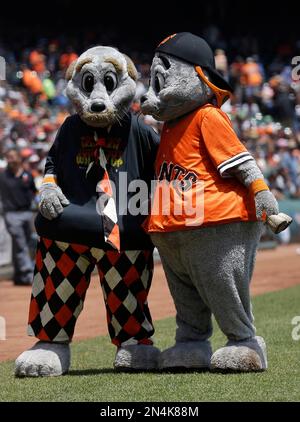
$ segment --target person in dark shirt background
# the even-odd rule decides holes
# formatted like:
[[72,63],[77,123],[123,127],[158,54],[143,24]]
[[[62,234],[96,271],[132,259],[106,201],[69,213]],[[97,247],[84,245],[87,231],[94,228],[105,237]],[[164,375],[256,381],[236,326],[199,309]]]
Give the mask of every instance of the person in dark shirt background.
[[32,283],[33,265],[30,255],[29,245],[31,240],[32,232],[32,222],[33,214],[31,210],[31,206],[36,192],[35,184],[32,175],[28,172],[24,170],[21,157],[19,153],[16,149],[11,149],[6,152],[7,167],[4,172],[0,174],[0,191],[6,227],[12,238],[13,250],[12,254],[14,270],[14,281],[15,285],[28,285]]

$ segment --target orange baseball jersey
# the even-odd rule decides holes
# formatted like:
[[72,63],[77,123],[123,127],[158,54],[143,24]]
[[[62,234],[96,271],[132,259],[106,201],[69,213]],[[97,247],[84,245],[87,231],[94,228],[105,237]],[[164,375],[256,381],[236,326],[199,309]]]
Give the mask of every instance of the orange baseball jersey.
[[[231,168],[253,158],[238,138],[227,115],[218,108],[210,104],[203,106],[174,122],[165,123],[163,129],[155,166],[157,183],[152,204],[151,214],[147,222],[147,228],[149,232],[182,230],[217,224],[239,221],[257,221],[253,193],[234,177],[228,173]],[[182,201],[190,202],[189,208],[179,206]],[[171,186],[169,190],[164,190],[166,185]],[[165,200],[169,193],[168,201]],[[197,212],[202,207],[202,212]]]

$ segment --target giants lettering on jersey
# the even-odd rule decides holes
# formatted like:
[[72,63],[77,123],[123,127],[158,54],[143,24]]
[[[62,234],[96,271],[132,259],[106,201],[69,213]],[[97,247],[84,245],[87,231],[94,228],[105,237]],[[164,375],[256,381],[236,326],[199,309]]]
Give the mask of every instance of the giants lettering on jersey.
[[166,180],[173,183],[174,187],[179,190],[183,191],[187,191],[191,189],[192,185],[196,183],[198,179],[196,173],[189,171],[183,167],[179,165],[172,162],[163,161],[160,168],[159,172],[158,181]]

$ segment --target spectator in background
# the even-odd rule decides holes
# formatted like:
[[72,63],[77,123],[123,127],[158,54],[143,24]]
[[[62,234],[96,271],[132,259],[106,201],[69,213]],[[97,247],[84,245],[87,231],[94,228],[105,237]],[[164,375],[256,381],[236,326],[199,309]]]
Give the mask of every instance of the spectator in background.
[[9,149],[6,153],[7,168],[0,175],[0,192],[3,206],[4,218],[7,229],[12,238],[13,250],[14,281],[15,285],[28,285],[32,283],[33,265],[30,255],[30,244],[32,237],[32,222],[33,214],[31,210],[31,206],[36,192],[36,189],[32,175],[23,168],[21,156],[16,149]]
[[298,150],[296,150],[296,143],[293,141],[289,141],[286,139],[282,138],[277,141],[277,145],[279,145],[279,149],[278,154],[281,168],[284,169],[286,174],[289,181],[289,188],[290,192],[296,195],[299,189],[298,180],[298,173],[299,161],[297,155],[293,152]]
[[258,97],[259,95],[260,88],[263,82],[263,77],[261,67],[255,60],[253,57],[248,57],[245,64],[243,64],[241,71],[241,77],[240,81],[242,86],[244,86],[244,90],[245,100],[253,97]]
[[65,53],[62,54],[59,60],[59,65],[61,70],[66,71],[70,64],[78,58],[78,56],[74,51],[74,49],[70,46],[68,46]]
[[36,49],[31,51],[29,55],[29,62],[33,71],[37,72],[38,74],[42,74],[46,69],[45,61],[45,57],[42,51],[42,47],[41,49],[40,47]]
[[43,84],[38,75],[36,71],[32,71],[24,66],[22,66],[23,75],[22,80],[24,87],[27,89],[31,96],[30,100],[30,104],[34,107],[37,102],[39,97],[43,95],[44,91]]
[[225,78],[227,78],[228,72],[228,63],[226,55],[223,49],[217,49],[215,52],[215,62],[216,68],[220,74],[221,73]]
[[292,127],[295,120],[295,104],[296,100],[294,95],[292,93],[290,87],[284,80],[281,75],[276,78],[272,78],[271,83],[273,84],[274,94],[274,110],[273,114],[276,119],[280,120],[283,124],[287,126]]

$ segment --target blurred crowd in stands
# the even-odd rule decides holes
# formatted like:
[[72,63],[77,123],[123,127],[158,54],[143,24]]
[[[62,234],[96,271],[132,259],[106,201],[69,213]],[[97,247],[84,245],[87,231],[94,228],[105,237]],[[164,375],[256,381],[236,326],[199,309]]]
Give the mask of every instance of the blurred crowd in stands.
[[[240,43],[239,54],[232,56],[232,51],[237,51],[226,43],[214,40],[214,32],[203,34],[214,48],[217,68],[228,80],[234,88],[234,96],[222,107],[230,116],[239,137],[256,159],[268,182],[278,199],[287,198],[300,198],[300,82],[295,71],[293,74],[292,58],[299,47],[294,45],[281,45],[272,57],[260,57],[258,48],[243,45],[243,40],[235,40],[236,44]],[[65,73],[69,65],[83,50],[76,45],[56,40],[41,39],[29,48],[14,49],[0,44],[0,55],[6,59],[6,81],[0,81],[0,172],[6,165],[4,153],[8,148],[17,147],[21,152],[25,169],[33,174],[38,188],[41,181],[46,154],[54,139],[58,128],[72,110],[64,91],[66,86]],[[132,57],[137,67],[140,78],[138,83],[136,99],[132,105],[133,112],[140,113],[139,99],[148,86],[151,55],[130,50],[127,45],[127,53]],[[145,116],[145,121],[160,131],[162,124],[153,120],[150,116]],[[111,43],[105,39],[105,44],[119,45],[115,41]]]

